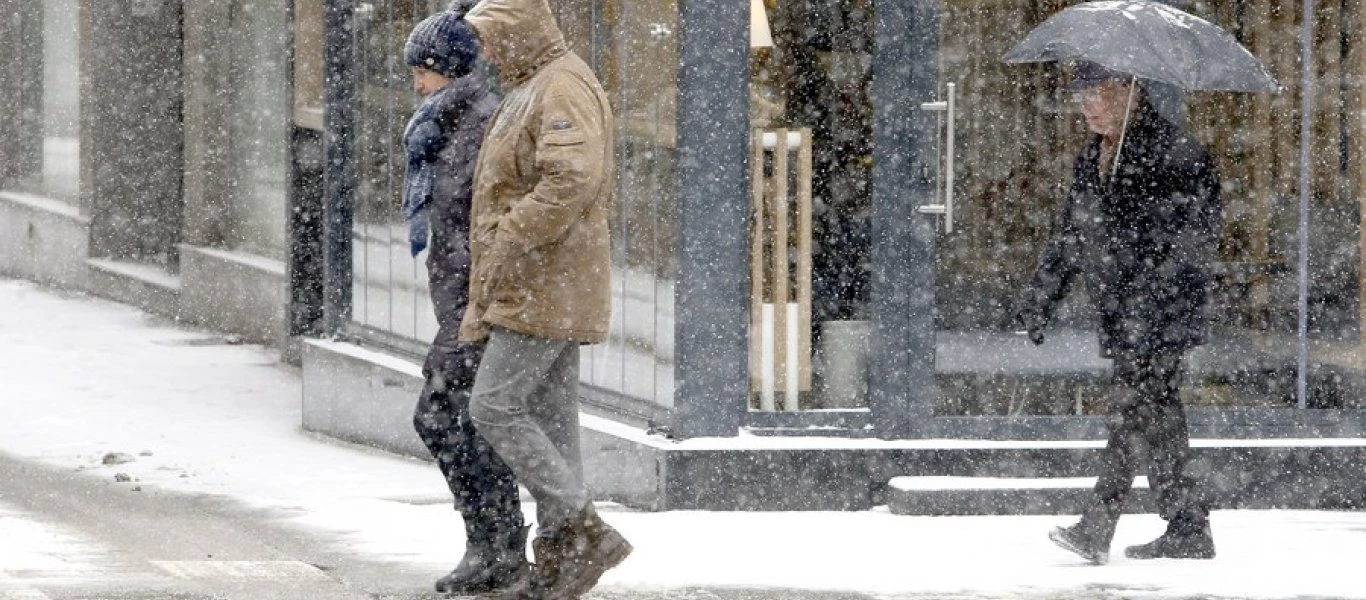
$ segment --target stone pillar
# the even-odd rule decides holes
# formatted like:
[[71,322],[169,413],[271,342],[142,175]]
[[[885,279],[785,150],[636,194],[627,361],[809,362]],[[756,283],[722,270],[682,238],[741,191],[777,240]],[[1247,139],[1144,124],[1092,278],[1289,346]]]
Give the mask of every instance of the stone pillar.
[[936,172],[936,120],[934,114],[920,109],[921,103],[937,100],[938,75],[939,3],[935,0],[891,0],[877,3],[870,95],[873,105],[874,166],[873,175],[871,316],[873,321],[870,345],[868,402],[878,436],[887,439],[914,437],[928,426],[937,397],[935,382],[935,326],[936,218],[917,214],[916,207],[933,203],[935,182],[923,174]]
[[749,252],[747,248],[749,144],[748,109],[748,3],[734,0],[686,0],[679,3],[678,45],[680,61],[677,104],[678,280],[676,288],[674,433],[683,438],[707,436],[736,436],[748,403]]

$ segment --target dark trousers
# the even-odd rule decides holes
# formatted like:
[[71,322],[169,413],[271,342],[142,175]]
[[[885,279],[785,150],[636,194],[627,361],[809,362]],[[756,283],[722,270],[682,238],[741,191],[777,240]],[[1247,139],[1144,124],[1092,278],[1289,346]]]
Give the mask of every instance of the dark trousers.
[[1116,358],[1114,365],[1114,388],[1109,395],[1107,422],[1110,434],[1101,462],[1101,471],[1094,490],[1094,498],[1082,518],[1083,527],[1101,547],[1108,547],[1118,520],[1146,452],[1149,484],[1155,494],[1160,515],[1169,522],[1169,527],[1200,527],[1208,516],[1208,504],[1199,495],[1196,483],[1188,474],[1189,441],[1186,418],[1178,393],[1181,370],[1181,356],[1177,354],[1135,358]]
[[517,481],[512,471],[474,427],[469,415],[470,392],[473,382],[473,368],[467,375],[448,380],[441,373],[429,375],[423,391],[418,400],[414,416],[414,427],[424,444],[435,459],[454,497],[456,509],[464,519],[467,532],[472,541],[497,539],[510,534],[523,524]]

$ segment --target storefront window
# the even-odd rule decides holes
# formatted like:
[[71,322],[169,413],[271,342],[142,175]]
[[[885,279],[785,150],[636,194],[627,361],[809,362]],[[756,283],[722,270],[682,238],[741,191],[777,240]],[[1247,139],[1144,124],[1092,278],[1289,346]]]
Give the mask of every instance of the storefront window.
[[[955,83],[958,97],[954,232],[941,232],[938,243],[936,325],[939,398],[935,413],[942,416],[1103,415],[1114,361],[1103,356],[1097,333],[1099,324],[1085,285],[1076,282],[1038,347],[1019,335],[1012,317],[1055,222],[1072,177],[1073,160],[1089,135],[1079,106],[1066,89],[1068,74],[1056,65],[1006,65],[999,58],[1036,25],[1069,3],[1009,6],[988,0],[944,5],[940,49],[941,91]],[[1297,292],[1299,148],[1300,27],[1294,11],[1279,11],[1266,2],[1251,0],[1227,5],[1193,4],[1184,8],[1234,33],[1287,89],[1280,94],[1188,93],[1146,81],[1141,87],[1161,118],[1178,124],[1209,149],[1221,177],[1222,228],[1206,241],[1215,255],[1208,340],[1185,354],[1180,396],[1192,412],[1230,413],[1253,409],[1296,408]],[[1316,138],[1341,140],[1341,145],[1314,143],[1310,195],[1308,408],[1360,408],[1349,383],[1358,371],[1352,362],[1360,343],[1360,239],[1358,199],[1341,191],[1350,174],[1353,107],[1338,73],[1336,47],[1322,41],[1314,50],[1320,97],[1312,123]]]
[[[608,342],[590,347],[583,353],[583,381],[610,391],[667,406],[672,403],[673,383],[674,175],[674,104],[677,62],[673,33],[677,11],[672,1],[622,2],[615,0],[576,0],[553,4],[569,44],[598,73],[612,101],[616,118],[617,190],[613,216],[613,319]],[[402,62],[402,47],[412,26],[448,2],[393,0],[362,4],[356,14],[356,60],[360,75],[357,148],[359,178],[353,240],[353,322],[370,335],[415,351],[433,337],[437,326],[430,302],[424,256],[411,257],[399,205],[405,166],[400,142],[404,127],[420,99],[412,92],[410,71]]]
[[289,6],[285,0],[237,0],[232,15],[232,77],[230,115],[231,141],[233,244],[237,249],[283,260],[286,246],[284,229],[288,171],[289,111],[288,80]]
[[[612,323],[608,342],[590,347],[582,356],[585,383],[667,407],[672,406],[674,385],[674,300],[676,276],[675,245],[676,196],[674,171],[676,163],[675,111],[678,59],[676,45],[677,8],[673,0],[583,0],[560,5],[561,23],[571,47],[593,66],[610,96],[616,119],[617,183],[612,228],[614,254],[613,258]],[[589,24],[581,30],[567,26],[571,17]],[[595,16],[596,20],[584,20],[585,15]]]
[[41,192],[74,205],[78,199],[80,130],[80,81],[78,0],[47,0],[42,3],[43,94]]
[[[936,416],[1044,416],[1101,414],[1111,382],[1112,361],[1102,355],[1086,286],[1074,284],[1042,347],[1030,344],[1012,318],[1071,182],[1073,160],[1088,134],[1085,121],[1066,89],[1067,72],[1057,64],[1015,65],[1001,63],[1001,55],[1066,2],[1021,5],[985,0],[945,3],[937,8],[939,35],[932,59],[939,78],[936,97],[913,100],[939,128],[917,133],[937,140],[939,157],[916,174],[939,186],[935,203],[951,200],[954,216],[916,215],[936,222],[934,311],[911,316],[935,329]],[[751,394],[750,408],[772,410],[863,408],[869,352],[905,353],[907,342],[890,338],[874,349],[868,333],[882,315],[870,314],[873,196],[871,65],[875,3],[865,0],[802,0],[760,3],[772,19],[773,47],[753,49],[751,124],[757,130],[811,130],[811,172],[799,172],[794,152],[784,166],[769,146],[751,156],[764,179],[781,172],[789,191],[803,184],[811,186],[811,244],[803,246],[798,194],[784,198],[786,223],[762,223],[764,233],[781,237],[751,247],[770,254],[774,243],[786,245],[787,261],[762,258],[751,276],[770,278],[775,269],[786,269],[792,287],[810,270],[809,308],[800,304],[795,287],[780,293],[795,311],[798,328],[776,326],[772,284],[766,278],[751,333],[768,352],[751,351],[751,372],[774,373]],[[1216,252],[1209,341],[1187,353],[1181,394],[1195,410],[1229,411],[1295,407],[1297,200],[1300,115],[1294,97],[1300,70],[1295,60],[1300,27],[1294,14],[1251,1],[1223,7],[1196,5],[1189,9],[1237,34],[1289,90],[1282,94],[1191,93],[1146,84],[1147,93],[1164,118],[1181,123],[1210,150],[1222,177],[1223,224],[1207,243]],[[1308,301],[1310,346],[1309,408],[1360,407],[1349,390],[1360,333],[1361,256],[1358,199],[1343,191],[1352,185],[1355,95],[1330,43],[1315,48],[1322,92],[1312,125],[1316,137],[1340,141],[1338,145],[1315,142],[1312,166]],[[797,391],[797,403],[786,400],[784,360],[807,361],[787,384]],[[781,342],[793,334],[810,347]]]
[[405,167],[401,141],[407,121],[420,100],[412,90],[410,71],[403,61],[403,48],[408,34],[416,23],[430,14],[426,0],[390,0],[360,3],[355,14],[356,67],[359,71],[356,154],[359,179],[354,219],[353,250],[353,319],[358,325],[385,335],[422,343],[430,341],[437,327],[428,289],[424,253],[415,259],[410,254],[400,204]]
[[750,105],[753,203],[751,214],[752,313],[750,357],[753,409],[859,408],[864,400],[867,342],[870,332],[870,237],[872,198],[872,106],[869,96],[873,42],[873,2],[818,0],[779,2],[752,0],[750,13],[751,79]]

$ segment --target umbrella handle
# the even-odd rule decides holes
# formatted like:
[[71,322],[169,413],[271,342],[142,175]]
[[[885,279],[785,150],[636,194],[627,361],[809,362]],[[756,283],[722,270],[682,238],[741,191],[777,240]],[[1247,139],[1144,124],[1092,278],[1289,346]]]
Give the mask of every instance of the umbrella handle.
[[1136,92],[1136,76],[1132,76],[1129,85],[1130,89],[1126,103],[1126,108],[1120,136],[1111,168],[1110,181],[1113,182],[1121,156],[1127,131],[1127,127],[1132,109]]

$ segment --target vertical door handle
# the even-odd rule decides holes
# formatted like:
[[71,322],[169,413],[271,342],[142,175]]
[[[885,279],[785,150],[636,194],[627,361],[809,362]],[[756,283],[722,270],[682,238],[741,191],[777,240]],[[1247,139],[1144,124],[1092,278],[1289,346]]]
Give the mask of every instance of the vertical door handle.
[[923,214],[939,214],[944,216],[945,233],[952,233],[954,228],[953,206],[954,202],[954,173],[956,94],[956,84],[951,82],[946,84],[946,100],[922,103],[920,109],[944,113],[947,122],[944,148],[945,156],[943,160],[935,162],[941,165],[944,184],[943,199],[940,203],[940,190],[936,185],[935,204],[923,205],[916,209]]

